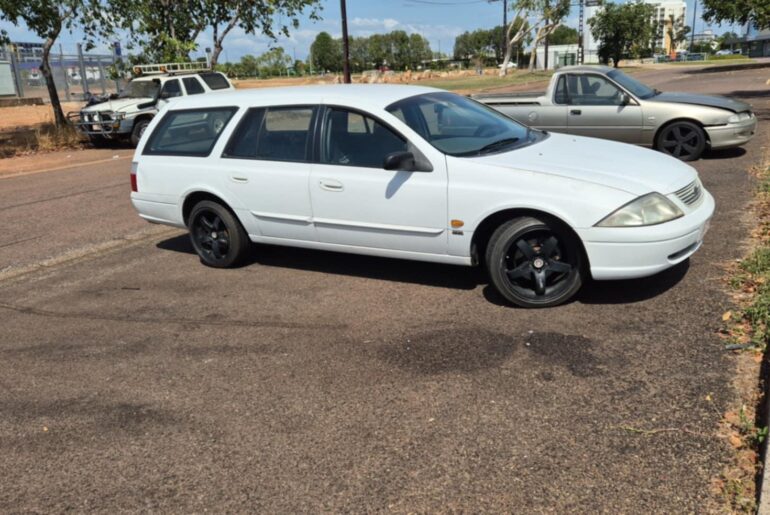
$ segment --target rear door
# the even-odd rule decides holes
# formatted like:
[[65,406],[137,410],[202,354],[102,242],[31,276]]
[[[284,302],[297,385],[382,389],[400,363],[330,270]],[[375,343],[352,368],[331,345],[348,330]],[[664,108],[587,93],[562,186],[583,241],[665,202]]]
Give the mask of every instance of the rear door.
[[304,241],[316,241],[316,234],[312,222],[312,213],[308,185],[311,167],[310,160],[312,149],[312,130],[318,108],[311,105],[251,108],[243,117],[224,150],[222,162],[227,168],[227,182],[229,188],[257,221],[260,232],[263,236]]
[[584,136],[607,139],[636,144],[641,143],[642,109],[632,98],[628,104],[622,102],[623,90],[607,78],[598,74],[566,74],[569,105],[567,120],[569,133]]

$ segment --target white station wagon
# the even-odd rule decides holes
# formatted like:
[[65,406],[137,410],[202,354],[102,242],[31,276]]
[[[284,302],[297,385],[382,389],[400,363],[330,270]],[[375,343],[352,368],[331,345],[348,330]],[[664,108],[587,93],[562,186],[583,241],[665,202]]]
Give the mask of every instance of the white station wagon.
[[700,247],[715,205],[692,167],[667,155],[621,143],[545,132],[529,128],[469,98],[431,88],[388,85],[336,85],[254,90],[183,98],[170,104],[153,120],[141,140],[132,165],[132,203],[145,220],[189,229],[192,242],[203,263],[217,268],[238,265],[254,242],[471,266],[484,263],[495,288],[512,304],[527,307],[553,306],[572,298],[586,280],[626,279],[653,275],[689,258]]

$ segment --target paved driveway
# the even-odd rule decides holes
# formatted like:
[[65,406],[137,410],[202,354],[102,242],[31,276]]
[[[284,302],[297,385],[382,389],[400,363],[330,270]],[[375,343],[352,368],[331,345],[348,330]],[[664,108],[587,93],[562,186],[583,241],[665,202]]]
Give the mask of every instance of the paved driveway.
[[[747,231],[744,215],[751,188],[746,170],[761,158],[770,110],[763,70],[693,75],[679,69],[649,75],[656,88],[728,93],[739,90],[760,110],[760,134],[746,150],[713,154],[695,164],[719,206],[704,248],[688,263],[649,280],[589,284],[575,302],[553,309],[527,311],[504,306],[479,272],[471,269],[275,247],[258,247],[249,266],[235,270],[203,269],[182,232],[139,223],[127,204],[127,161],[0,180],[0,208],[9,245],[0,248],[0,511],[36,510],[313,511],[580,511],[665,512],[702,511],[709,497],[708,486],[730,455],[724,442],[714,435],[718,416],[705,398],[710,393],[718,408],[733,400],[733,364],[715,333],[729,300],[722,291],[723,264],[740,256]],[[643,436],[626,429],[688,429]]]

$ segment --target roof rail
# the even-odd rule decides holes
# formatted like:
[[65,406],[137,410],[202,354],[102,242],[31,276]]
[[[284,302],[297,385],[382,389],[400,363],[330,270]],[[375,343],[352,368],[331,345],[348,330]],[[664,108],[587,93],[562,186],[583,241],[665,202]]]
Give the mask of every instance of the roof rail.
[[187,73],[194,73],[204,71],[210,71],[211,68],[205,63],[201,62],[183,62],[179,63],[164,63],[158,64],[136,65],[132,67],[135,76],[148,75],[164,74]]

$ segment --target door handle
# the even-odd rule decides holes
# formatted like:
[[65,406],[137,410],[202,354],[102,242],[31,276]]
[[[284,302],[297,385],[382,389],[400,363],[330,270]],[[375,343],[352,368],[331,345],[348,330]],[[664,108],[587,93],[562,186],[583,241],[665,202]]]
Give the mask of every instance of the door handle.
[[572,109],[570,112],[571,115],[580,115],[582,114],[582,110],[578,109]]
[[336,180],[328,179],[321,179],[319,182],[320,187],[325,190],[335,192],[340,192],[344,190],[344,187],[342,183]]
[[242,183],[246,183],[248,182],[248,178],[247,177],[237,176],[233,176],[229,177],[235,182]]

